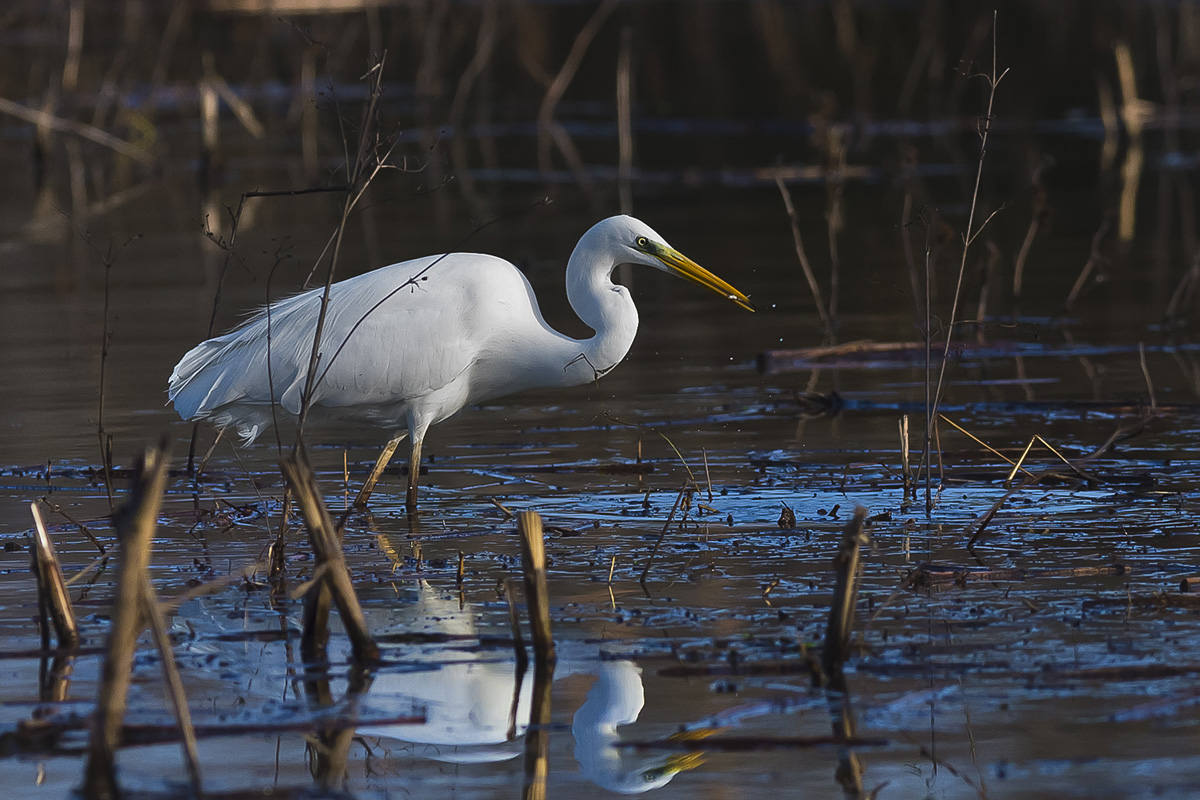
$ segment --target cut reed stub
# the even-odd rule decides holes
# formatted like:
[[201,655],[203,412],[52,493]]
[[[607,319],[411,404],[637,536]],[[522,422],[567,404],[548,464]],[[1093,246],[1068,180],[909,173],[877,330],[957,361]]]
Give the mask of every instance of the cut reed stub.
[[527,511],[518,514],[518,530],[520,535],[525,592],[536,664],[554,663],[556,656],[551,625],[545,563],[545,551],[542,519],[537,512]]
[[822,666],[831,686],[835,688],[844,684],[842,669],[846,656],[853,623],[858,584],[858,573],[861,549],[867,538],[864,526],[868,511],[860,505],[843,530],[841,541],[834,562],[836,573],[835,589],[830,609],[825,638],[822,648]]

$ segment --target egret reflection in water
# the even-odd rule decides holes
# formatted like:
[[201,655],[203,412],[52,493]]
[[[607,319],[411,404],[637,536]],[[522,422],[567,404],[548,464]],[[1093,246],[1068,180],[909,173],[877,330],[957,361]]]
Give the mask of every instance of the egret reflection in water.
[[[429,667],[377,674],[366,701],[372,710],[386,715],[424,714],[424,723],[359,727],[359,735],[408,743],[406,751],[420,758],[455,764],[494,763],[512,759],[524,752],[522,737],[529,724],[533,671],[527,670],[518,687],[515,663],[488,652],[455,652],[441,645],[414,656],[419,661],[429,660]],[[575,755],[582,776],[607,790],[627,794],[641,793],[669,783],[677,773],[698,766],[702,758],[695,753],[646,756],[621,749],[619,727],[637,722],[645,702],[641,670],[632,660],[601,660],[595,649],[564,642],[554,676],[595,675],[595,681],[571,719]],[[412,630],[432,630],[456,636],[475,634],[470,604],[460,610],[458,600],[443,594],[422,581],[419,585]]]

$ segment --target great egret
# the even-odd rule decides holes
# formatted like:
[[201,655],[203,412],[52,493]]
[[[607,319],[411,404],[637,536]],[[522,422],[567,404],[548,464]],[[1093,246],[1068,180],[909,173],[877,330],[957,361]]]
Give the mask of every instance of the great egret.
[[[336,283],[331,287],[314,388],[310,393],[310,415],[369,422],[395,431],[354,503],[363,506],[399,443],[408,435],[411,441],[406,508],[415,513],[421,448],[427,429],[467,406],[525,389],[575,386],[591,382],[613,369],[626,356],[637,331],[638,315],[628,289],[612,282],[610,273],[620,264],[644,264],[689,280],[753,312],[750,298],[666,244],[651,227],[629,216],[614,216],[597,223],[581,237],[566,266],[566,289],[571,308],[596,334],[580,341],[555,331],[545,323],[529,281],[512,263],[484,254],[454,253],[405,261]],[[168,397],[184,420],[210,420],[219,430],[233,426],[248,444],[272,423],[276,411],[299,416],[323,291],[315,288],[274,303],[231,332],[204,342],[185,354],[170,375]]]

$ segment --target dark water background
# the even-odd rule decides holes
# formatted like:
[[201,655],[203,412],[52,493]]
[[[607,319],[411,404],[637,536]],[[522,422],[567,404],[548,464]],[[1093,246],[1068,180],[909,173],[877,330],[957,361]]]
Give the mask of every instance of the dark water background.
[[[956,340],[989,349],[953,359],[942,413],[1013,459],[1036,433],[1074,459],[1156,406],[1140,433],[1087,465],[1096,480],[1039,484],[1011,496],[972,551],[965,542],[1005,489],[1006,463],[947,425],[939,427],[945,471],[932,515],[903,492],[897,422],[907,412],[919,451],[925,376],[920,363],[895,358],[808,360],[776,373],[758,368],[763,352],[837,342],[920,342],[926,325],[904,250],[908,230],[919,267],[930,242],[935,339],[948,322],[980,149],[991,66],[993,5],[937,2],[622,2],[605,17],[551,117],[538,115],[548,86],[600,4],[426,0],[337,13],[237,12],[238,3],[130,3],[13,4],[0,18],[0,96],[17,104],[0,123],[0,536],[7,547],[0,559],[0,736],[33,715],[82,720],[94,703],[99,658],[78,658],[65,702],[40,702],[35,597],[25,552],[30,502],[43,496],[111,541],[97,427],[110,434],[119,467],[166,430],[181,461],[191,432],[165,405],[165,378],[182,353],[205,337],[219,284],[216,331],[302,283],[339,218],[339,193],[248,200],[224,280],[225,242],[242,192],[332,185],[344,180],[344,140],[359,122],[370,55],[386,51],[380,123],[399,145],[352,219],[338,275],[454,248],[499,254],[526,270],[552,325],[582,336],[564,301],[561,269],[576,239],[594,221],[627,205],[677,247],[754,297],[754,316],[659,274],[632,274],[642,330],[626,362],[597,386],[499,399],[432,430],[419,526],[402,515],[403,477],[388,474],[369,516],[350,517],[347,555],[373,629],[389,645],[362,719],[455,708],[476,720],[508,709],[513,692],[507,616],[496,584],[519,573],[513,525],[494,504],[540,511],[554,530],[547,545],[561,662],[554,690],[550,796],[604,797],[636,787],[663,797],[848,796],[835,749],[719,751],[688,760],[614,746],[707,726],[744,737],[828,735],[829,705],[799,670],[801,646],[820,640],[832,588],[831,560],[839,529],[857,503],[877,516],[864,562],[860,649],[849,669],[858,734],[888,741],[859,751],[862,787],[883,797],[1141,797],[1197,794],[1198,616],[1179,581],[1198,572],[1195,451],[1200,392],[1193,295],[1181,283],[1197,257],[1195,202],[1200,89],[1200,7],[1195,3],[998,3],[998,86],[975,219],[991,218],[967,256]],[[260,582],[242,580],[179,607],[171,632],[199,724],[279,724],[284,733],[205,737],[200,753],[207,788],[296,792],[315,785],[301,723],[319,714],[296,689],[298,604],[274,602]],[[152,564],[161,597],[237,573],[260,557],[282,495],[271,436],[250,449],[218,445],[199,488],[180,477],[167,495]],[[343,773],[321,779],[355,796],[510,797],[521,792],[521,760],[476,754],[471,764],[412,730],[368,728],[352,747]],[[0,782],[5,797],[62,796],[82,778],[82,728],[43,749],[5,750]],[[344,456],[354,490],[385,434],[348,426],[314,431],[312,456],[332,507],[341,508]],[[120,773],[132,788],[168,792],[183,775],[175,744],[126,748]],[[804,243],[827,301],[835,262],[839,285],[834,335],[825,334],[797,260],[776,176],[794,193]],[[88,646],[103,642],[113,568],[72,587]],[[169,724],[150,647],[137,663],[131,722]],[[1007,571],[1006,578],[906,588],[903,579],[922,561]],[[637,581],[689,470],[703,489],[685,525],[672,524],[643,591]],[[68,576],[92,562],[96,551],[64,517],[51,514]],[[617,85],[625,55],[632,94],[630,170],[622,173]],[[295,584],[309,575],[298,536],[288,563]],[[1015,296],[1012,273],[1028,236],[1023,290]],[[1094,268],[1069,310],[1066,300],[1090,258]],[[130,144],[124,155],[95,140],[98,130]],[[797,528],[778,527],[782,503],[795,510]],[[454,577],[460,551],[468,571],[460,599]],[[100,416],[101,346],[110,333]],[[1056,464],[1046,448],[1033,449],[1030,464]],[[220,99],[206,134],[205,95]],[[462,696],[484,698],[468,715]]]

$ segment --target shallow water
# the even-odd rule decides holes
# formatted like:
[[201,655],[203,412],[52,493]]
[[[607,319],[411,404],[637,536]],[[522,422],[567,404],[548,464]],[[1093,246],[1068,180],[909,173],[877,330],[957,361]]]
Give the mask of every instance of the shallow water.
[[[358,590],[388,659],[357,714],[364,723],[349,751],[344,788],[362,798],[415,791],[464,797],[512,796],[522,786],[521,740],[504,744],[514,686],[507,611],[496,587],[519,572],[514,527],[498,507],[539,510],[549,526],[550,589],[561,656],[554,686],[550,792],[596,798],[637,787],[663,797],[835,791],[836,749],[713,751],[685,761],[668,751],[619,749],[620,741],[658,741],[681,729],[721,728],[720,737],[828,736],[830,708],[803,672],[797,648],[823,636],[838,530],[857,503],[876,515],[862,575],[862,651],[849,668],[858,735],[887,741],[859,751],[865,784],[895,796],[1110,797],[1195,791],[1193,670],[1200,661],[1195,609],[1151,602],[1196,569],[1196,474],[1187,446],[1197,427],[1189,349],[1151,348],[1146,360],[1163,413],[1141,435],[1087,466],[1102,482],[1030,487],[1009,500],[973,553],[963,547],[982,514],[1004,493],[1005,464],[947,426],[941,433],[948,479],[931,520],[902,494],[896,423],[905,410],[919,427],[922,380],[919,364],[848,366],[765,376],[753,366],[758,351],[798,340],[795,303],[750,316],[649,275],[634,277],[644,329],[627,363],[595,387],[497,400],[434,428],[418,526],[402,514],[402,477],[387,476],[369,516],[351,515],[345,543]],[[38,659],[14,654],[36,650],[35,601],[23,551],[28,501],[44,495],[108,541],[103,487],[95,478],[96,318],[85,293],[30,290],[6,314],[4,380],[25,387],[6,411],[4,502],[3,612],[5,729],[35,712],[59,720],[88,713],[98,677],[97,655],[76,659],[66,703],[38,703]],[[178,608],[171,630],[198,726],[287,725],[287,732],[206,736],[200,750],[210,791],[311,785],[302,722],[319,714],[296,687],[298,605],[272,603],[263,584],[235,582]],[[1012,458],[1035,432],[1075,457],[1101,444],[1147,392],[1136,353],[1086,353],[1099,380],[1088,383],[1079,356],[1063,355],[994,358],[955,367],[945,414]],[[270,438],[242,451],[219,445],[197,490],[180,477],[171,486],[154,549],[154,583],[163,597],[235,573],[258,558],[278,512],[279,481]],[[105,413],[122,464],[136,445],[167,429],[183,454],[189,430],[160,405],[165,374],[195,333],[194,286],[113,286],[114,334]],[[349,427],[318,430],[312,456],[332,507],[341,508],[343,454],[355,483],[369,465],[379,434]],[[80,781],[82,729],[45,752],[11,759],[2,781],[11,791],[64,790]],[[925,560],[962,566],[1081,572],[904,589],[903,576]],[[131,786],[160,791],[182,775],[175,744],[124,749],[120,774]],[[139,657],[130,722],[169,726],[150,649]],[[113,569],[73,591],[89,646],[101,640]],[[701,488],[686,524],[671,524],[642,591],[637,581],[689,469]],[[912,324],[906,313],[844,315],[844,338],[894,338]],[[69,574],[92,561],[95,550],[59,516],[56,541]],[[838,393],[847,405],[838,416],[801,417],[792,389]],[[1080,322],[1074,341],[1163,340],[1144,328],[1090,330]],[[783,270],[758,269],[741,276],[734,265],[721,271],[761,296]],[[294,543],[288,567],[297,583],[308,573],[305,547]],[[1053,340],[1062,328],[1032,321],[1017,331]],[[777,526],[782,503],[796,510],[796,529]],[[1187,665],[1177,675],[1138,671],[1150,664]],[[700,228],[686,250],[702,255],[708,238]],[[1123,574],[1087,575],[1081,568],[1118,565]],[[460,597],[454,576],[460,551],[467,571]],[[383,724],[415,711],[425,723]],[[1053,463],[1047,450],[1033,450],[1030,464]]]
[[[677,247],[754,297],[754,315],[656,273],[633,273],[642,330],[626,362],[594,386],[500,398],[435,427],[426,442],[421,517],[410,523],[403,511],[403,476],[390,469],[368,514],[350,514],[344,536],[348,563],[386,662],[357,706],[346,703],[348,645],[334,635],[329,709],[307,699],[299,659],[300,603],[272,599],[262,571],[246,577],[279,521],[282,488],[272,434],[248,449],[218,443],[199,482],[175,475],[163,507],[151,569],[163,599],[209,585],[174,611],[170,628],[196,724],[206,790],[300,795],[323,781],[356,797],[513,797],[521,791],[530,676],[517,683],[504,582],[521,577],[512,511],[539,510],[549,528],[550,592],[558,651],[549,735],[549,796],[745,797],[843,794],[847,770],[882,797],[1144,797],[1200,794],[1195,676],[1200,670],[1200,605],[1178,585],[1199,572],[1197,433],[1200,428],[1200,365],[1187,313],[1164,326],[1165,309],[1187,262],[1173,206],[1149,183],[1194,182],[1194,170],[1162,141],[1152,145],[1137,240],[1105,249],[1107,275],[1062,311],[1104,213],[1093,186],[1116,180],[1120,163],[1098,172],[1105,128],[1079,114],[997,127],[985,204],[999,213],[988,228],[1007,270],[1029,226],[1030,207],[1011,166],[1034,152],[1054,153],[1065,164],[1053,187],[1058,223],[1036,237],[1019,309],[993,274],[981,324],[959,327],[941,412],[997,452],[942,423],[933,512],[903,489],[898,421],[907,413],[918,453],[927,375],[914,353],[778,354],[765,372],[763,353],[822,344],[821,326],[797,263],[772,164],[811,124],[788,119],[697,120],[643,111],[637,124],[642,147],[635,210]],[[30,502],[44,497],[62,510],[49,515],[68,577],[93,564],[97,551],[71,520],[113,545],[96,428],[101,421],[122,468],[165,430],[180,465],[192,430],[165,405],[165,378],[182,353],[205,336],[219,284],[218,332],[252,308],[299,286],[336,222],[337,203],[322,195],[261,199],[248,207],[224,281],[225,255],[201,231],[229,238],[228,207],[246,190],[306,184],[294,139],[254,143],[226,118],[222,167],[199,187],[189,149],[100,209],[63,214],[74,172],[56,161],[40,186],[28,167],[26,131],[7,128],[0,166],[15,179],[0,201],[0,545],[0,794],[61,796],[79,784],[115,569],[111,561],[71,587],[85,640],[60,700],[42,698],[35,595],[26,552]],[[601,158],[586,173],[602,187],[588,196],[574,171],[533,169],[531,117],[502,132],[528,153],[468,171],[499,220],[481,230],[478,201],[422,175],[385,176],[354,219],[340,275],[449,248],[500,253],[527,271],[551,325],[582,335],[564,302],[560,269],[576,237],[613,204],[615,171]],[[837,342],[920,342],[899,226],[904,192],[892,156],[910,139],[929,157],[915,173],[949,227],[965,223],[964,182],[973,175],[973,135],[962,121],[861,124],[864,145],[846,179]],[[812,687],[802,653],[820,645],[833,589],[832,561],[841,529],[859,504],[871,514],[847,704],[864,747],[798,746],[795,738],[831,735],[831,699]],[[127,721],[142,739],[120,751],[122,783],[153,795],[177,791],[184,775],[152,648],[142,643]],[[331,509],[341,510],[387,435],[351,425],[314,429],[309,451]],[[1071,474],[1007,493],[1009,467],[1036,434],[1075,462],[1142,417],[1145,425]],[[789,174],[810,256],[827,287],[826,173],[797,167]],[[563,106],[564,129],[583,143],[613,138],[610,106]],[[934,327],[946,318],[958,264],[953,235],[940,232]],[[357,732],[336,775],[322,774],[313,743],[346,723]],[[293,532],[286,559],[293,589],[312,574],[307,544]],[[391,92],[413,147],[425,142],[405,84]],[[14,733],[32,717],[63,725],[60,739],[32,744]],[[970,259],[962,318],[977,319],[982,255]],[[1063,464],[1039,444],[1024,463],[1033,472]],[[83,173],[98,185],[110,162],[92,152]],[[686,516],[671,513],[686,480],[697,486]],[[176,145],[194,135],[187,121],[161,130]],[[690,754],[668,737],[682,731],[699,742]],[[101,341],[111,331],[100,409]],[[796,527],[779,526],[784,507],[794,510]]]

